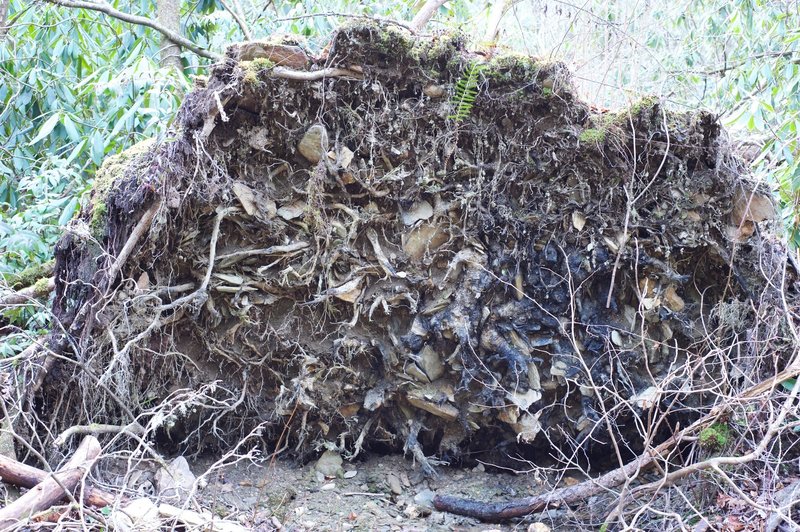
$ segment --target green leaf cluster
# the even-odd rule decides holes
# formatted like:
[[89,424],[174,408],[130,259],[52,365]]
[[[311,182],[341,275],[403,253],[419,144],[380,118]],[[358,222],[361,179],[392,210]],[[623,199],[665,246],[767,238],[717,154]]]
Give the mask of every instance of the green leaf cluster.
[[[54,243],[86,200],[97,168],[107,154],[116,153],[144,138],[160,135],[190,86],[185,73],[158,68],[159,38],[150,30],[119,22],[94,12],[62,8],[44,3],[33,8],[25,1],[11,0],[9,11],[10,30],[0,45],[0,218],[0,274],[14,272],[49,259]],[[119,9],[131,10],[132,5],[127,4]]]
[[485,64],[481,63],[473,62],[466,67],[462,75],[456,83],[454,93],[451,98],[451,106],[455,111],[447,117],[460,123],[467,118],[471,113],[478,94],[480,75],[485,68]]

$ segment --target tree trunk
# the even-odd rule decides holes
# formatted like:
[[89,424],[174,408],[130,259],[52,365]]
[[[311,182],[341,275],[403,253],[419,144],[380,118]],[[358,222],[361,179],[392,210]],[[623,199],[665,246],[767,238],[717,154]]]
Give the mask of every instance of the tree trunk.
[[8,13],[10,4],[10,0],[0,0],[0,42],[4,39],[7,33],[8,29],[7,25]]
[[[180,0],[157,0],[158,17],[159,23],[168,29],[176,33],[180,34]],[[181,52],[180,46],[165,36],[162,36],[160,54],[162,67],[173,67],[182,71],[182,65],[180,56]]]

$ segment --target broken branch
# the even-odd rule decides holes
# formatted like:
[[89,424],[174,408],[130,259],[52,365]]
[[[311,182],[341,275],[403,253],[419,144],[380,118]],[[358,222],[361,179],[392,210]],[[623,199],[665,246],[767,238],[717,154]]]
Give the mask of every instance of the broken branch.
[[[713,423],[721,415],[725,404],[714,408],[707,414],[653,449],[645,452],[634,460],[595,479],[590,479],[575,485],[554,490],[550,492],[518,500],[496,503],[487,503],[445,495],[437,495],[434,499],[434,506],[437,510],[475,518],[485,521],[494,522],[502,521],[531,514],[559,504],[572,504],[613,488],[636,476],[639,471],[651,465],[654,460],[701,428]],[[664,479],[636,488],[635,493],[655,490],[691,473],[723,464],[734,463],[742,463],[756,458],[761,454],[778,431],[780,425],[793,405],[798,393],[796,388],[785,400],[778,418],[770,425],[770,429],[756,449],[743,457],[726,458],[720,457],[689,465],[671,473]],[[738,396],[743,398],[750,396],[753,390],[764,389],[764,382],[751,386]],[[774,389],[776,383],[774,379],[764,381],[771,383]]]
[[90,436],[86,436],[74,454],[64,467],[52,476],[49,476],[21,497],[4,508],[0,510],[0,529],[4,529],[15,525],[34,514],[48,508],[60,500],[68,491],[72,491],[81,479],[91,467],[94,461],[101,451],[100,445],[96,438]]
[[[29,488],[33,488],[48,479],[49,473],[37,468],[17,461],[0,454],[0,477],[3,481],[20,487]],[[103,507],[112,504],[115,498],[114,495],[92,486],[86,486],[83,491],[83,502],[89,505],[97,507]]]

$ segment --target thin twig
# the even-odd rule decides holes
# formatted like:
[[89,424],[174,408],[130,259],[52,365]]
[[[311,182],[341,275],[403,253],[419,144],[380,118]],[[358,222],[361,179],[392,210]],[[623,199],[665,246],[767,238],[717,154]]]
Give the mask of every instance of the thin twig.
[[271,20],[272,23],[299,20],[310,18],[327,17],[338,17],[345,18],[364,19],[385,24],[390,24],[398,26],[407,30],[411,30],[409,24],[407,23],[388,18],[339,12],[324,12],[322,13],[311,13],[300,15],[277,18]]
[[340,495],[345,496],[362,496],[369,497],[386,498],[386,494],[384,493],[357,492],[345,492]]
[[637,155],[636,146],[636,133],[632,118],[629,113],[629,120],[631,125],[634,167],[629,185],[629,191],[626,187],[625,192],[628,199],[624,223],[623,234],[622,241],[618,243],[619,247],[613,268],[606,301],[606,308],[610,308],[614,288],[615,280],[621,257],[627,244],[629,233],[629,227],[630,217],[636,203],[640,200],[655,181],[660,174],[665,164],[668,157],[671,144],[671,138],[668,127],[666,110],[661,106],[663,124],[666,137],[666,145],[663,156],[659,165],[652,177],[645,187],[633,198],[633,185],[635,181],[635,167]]
[[509,7],[509,0],[494,0],[491,5],[489,19],[487,25],[486,31],[484,36],[484,40],[488,46],[495,46],[497,43],[499,32],[501,22]]
[[[450,496],[437,495],[434,499],[434,507],[439,510],[493,522],[502,521],[531,514],[559,504],[571,504],[609,490],[629,480],[677,444],[684,441],[700,429],[716,421],[728,406],[720,405],[715,407],[707,414],[653,449],[646,451],[634,460],[595,479],[590,479],[575,485],[558,489],[528,498],[498,503],[487,503]],[[743,463],[758,458],[778,431],[786,416],[791,410],[800,387],[795,387],[784,403],[778,418],[772,423],[766,435],[754,451],[742,457],[718,457],[687,466],[671,473],[660,480],[634,489],[632,495],[646,491],[656,490],[689,474],[724,464]],[[750,390],[760,387],[762,382],[741,393],[739,397],[746,397]]]
[[225,10],[229,12],[241,30],[246,40],[253,40],[252,34],[249,28],[242,18],[237,8],[240,8],[239,3],[235,0],[231,0],[235,5],[237,9],[231,8],[225,0],[219,0]]

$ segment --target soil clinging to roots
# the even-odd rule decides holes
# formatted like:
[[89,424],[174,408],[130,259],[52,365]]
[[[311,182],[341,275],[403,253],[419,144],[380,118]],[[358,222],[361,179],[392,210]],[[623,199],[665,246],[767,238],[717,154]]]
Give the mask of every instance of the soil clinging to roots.
[[712,114],[671,112],[655,99],[645,99],[620,112],[597,112],[576,98],[566,67],[521,56],[472,54],[458,36],[415,37],[397,26],[361,23],[340,28],[321,57],[312,57],[298,43],[267,41],[234,45],[209,78],[188,95],[171,134],[109,159],[100,173],[92,203],[57,246],[55,313],[61,326],[50,335],[51,348],[60,353],[31,404],[53,435],[73,425],[94,422],[126,425],[135,420],[165,448],[187,452],[231,448],[255,429],[271,449],[304,457],[327,447],[353,457],[366,449],[407,451],[427,470],[477,451],[533,456],[545,449],[556,461],[593,460],[632,456],[711,409],[718,389],[739,389],[781,365],[782,311],[765,318],[763,308],[779,308],[780,275],[785,252],[774,237],[774,209],[767,195],[750,182]]

